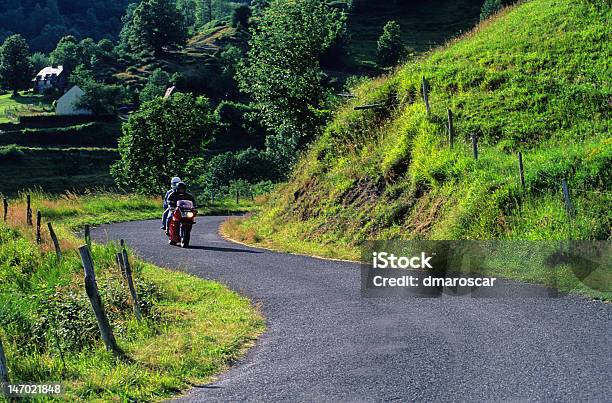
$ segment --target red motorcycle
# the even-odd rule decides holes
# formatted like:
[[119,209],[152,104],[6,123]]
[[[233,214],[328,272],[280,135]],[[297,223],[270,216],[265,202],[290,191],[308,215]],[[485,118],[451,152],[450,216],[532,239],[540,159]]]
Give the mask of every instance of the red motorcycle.
[[169,245],[175,245],[180,244],[181,247],[186,248],[189,246],[192,227],[195,223],[195,218],[198,213],[193,203],[188,200],[179,200],[171,218],[168,232],[169,236]]

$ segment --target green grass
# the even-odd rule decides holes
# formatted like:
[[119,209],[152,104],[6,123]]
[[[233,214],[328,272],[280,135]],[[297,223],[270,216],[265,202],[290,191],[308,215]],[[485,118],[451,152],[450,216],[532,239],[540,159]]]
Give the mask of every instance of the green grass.
[[44,222],[52,221],[61,240],[63,259],[57,262],[48,234],[44,231],[41,245],[34,243],[32,229],[26,226],[23,200],[12,200],[8,224],[0,223],[0,333],[8,359],[9,375],[12,380],[35,382],[60,381],[67,391],[62,401],[108,400],[147,401],[167,398],[194,385],[210,381],[214,375],[223,370],[249,347],[264,328],[262,317],[249,301],[217,283],[146,264],[131,255],[143,319],[142,323],[135,320],[131,311],[130,298],[114,258],[118,245],[94,245],[92,251],[100,293],[116,338],[125,356],[119,360],[106,352],[99,336],[96,323],[83,288],[83,271],[76,249],[78,243],[71,231],[86,222],[92,224],[110,221],[159,217],[159,201],[139,196],[124,196],[102,193],[79,196],[71,194],[53,198],[36,192],[32,196],[33,208],[42,212]]
[[[497,239],[513,240],[610,239],[612,226],[612,139],[610,135],[610,44],[605,40],[612,11],[606,1],[532,0],[500,13],[457,40],[397,69],[394,73],[371,81],[354,89],[358,97],[340,108],[332,121],[299,162],[290,181],[273,194],[260,213],[228,230],[232,236],[283,250],[357,259],[362,242],[371,239]],[[568,217],[561,192],[561,179],[567,178],[576,215]],[[454,110],[456,135],[454,148],[448,146],[446,126],[448,108]],[[423,75],[429,80],[432,112],[427,117],[420,88]],[[517,151],[524,153],[526,189],[522,190],[518,176]],[[608,297],[585,291],[578,280],[567,278],[563,290]],[[354,111],[356,105],[386,102],[392,107],[380,110]],[[473,160],[470,134],[479,135],[480,158]],[[511,278],[538,281],[531,272],[506,273]]]
[[10,118],[11,113],[15,112],[27,114],[37,114],[45,112],[45,107],[48,107],[48,102],[43,100],[42,96],[34,95],[23,93],[15,97],[10,93],[6,94],[0,96],[0,123],[9,123],[15,119]]

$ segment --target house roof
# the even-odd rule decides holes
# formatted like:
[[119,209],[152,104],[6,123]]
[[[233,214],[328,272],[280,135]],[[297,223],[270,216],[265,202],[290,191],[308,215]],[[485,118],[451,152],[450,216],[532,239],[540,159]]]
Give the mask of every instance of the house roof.
[[59,76],[63,71],[63,66],[58,66],[52,67],[54,66],[50,66],[43,68],[37,75],[37,77],[45,78],[48,76],[50,77],[54,75]]

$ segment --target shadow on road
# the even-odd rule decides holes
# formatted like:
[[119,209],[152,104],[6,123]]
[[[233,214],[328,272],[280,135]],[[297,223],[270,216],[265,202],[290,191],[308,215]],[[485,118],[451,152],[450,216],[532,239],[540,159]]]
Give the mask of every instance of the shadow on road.
[[242,249],[230,248],[219,247],[205,246],[189,246],[189,248],[187,249],[202,250],[214,251],[225,252],[232,252],[243,253],[260,254],[265,252],[259,251],[255,251]]

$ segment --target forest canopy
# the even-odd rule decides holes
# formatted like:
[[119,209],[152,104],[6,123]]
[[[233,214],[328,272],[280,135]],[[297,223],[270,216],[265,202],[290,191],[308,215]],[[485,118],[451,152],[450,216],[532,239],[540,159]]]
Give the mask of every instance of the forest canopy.
[[72,35],[78,38],[90,37],[96,40],[104,38],[116,39],[122,24],[121,19],[127,7],[133,0],[0,0],[0,41],[15,33],[21,34],[28,42],[32,50],[47,52],[53,50],[58,42],[63,36]]

